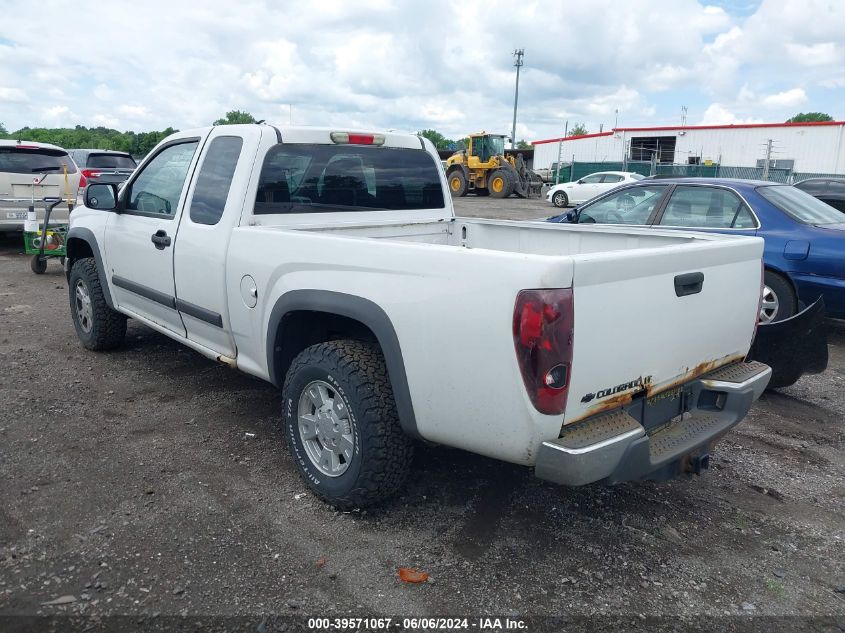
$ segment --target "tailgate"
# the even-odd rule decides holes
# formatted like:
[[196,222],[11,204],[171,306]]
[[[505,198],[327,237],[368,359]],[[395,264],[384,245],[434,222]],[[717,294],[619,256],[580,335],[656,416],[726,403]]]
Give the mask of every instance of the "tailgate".
[[762,239],[730,236],[706,236],[698,233],[690,243],[637,250],[578,255],[574,257],[574,341],[571,380],[564,424],[569,424],[605,410],[616,408],[636,397],[654,395],[716,368],[744,358],[751,344],[760,299]]

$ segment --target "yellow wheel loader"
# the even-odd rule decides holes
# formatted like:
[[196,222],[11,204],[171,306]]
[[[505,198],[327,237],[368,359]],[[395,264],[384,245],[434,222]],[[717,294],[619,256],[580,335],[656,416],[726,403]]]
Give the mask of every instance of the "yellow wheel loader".
[[453,197],[461,197],[472,191],[478,195],[488,195],[498,198],[505,198],[513,193],[520,197],[527,198],[541,194],[542,181],[538,174],[527,168],[521,154],[517,153],[509,154],[504,151],[505,136],[482,132],[469,135],[469,146],[464,150],[453,154],[446,162],[447,181]]

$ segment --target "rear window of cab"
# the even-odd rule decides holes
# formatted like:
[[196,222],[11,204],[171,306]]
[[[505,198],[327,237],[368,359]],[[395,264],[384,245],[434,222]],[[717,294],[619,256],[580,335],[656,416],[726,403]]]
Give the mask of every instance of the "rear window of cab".
[[441,177],[441,167],[427,151],[414,149],[350,145],[280,144],[270,150],[266,155],[262,169],[255,204],[255,214],[282,214],[357,211],[437,209],[445,208]]

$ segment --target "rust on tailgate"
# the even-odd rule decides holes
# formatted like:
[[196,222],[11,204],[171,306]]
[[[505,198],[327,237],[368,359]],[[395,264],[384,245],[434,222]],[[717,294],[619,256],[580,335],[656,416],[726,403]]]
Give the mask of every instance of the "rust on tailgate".
[[601,413],[620,408],[630,403],[635,395],[643,391],[647,392],[645,397],[651,397],[672,389],[724,366],[744,359],[746,354],[733,354],[721,358],[703,362],[691,369],[686,367],[684,372],[670,382],[654,386],[649,379],[627,391],[616,394],[597,403],[587,409],[587,411],[577,417],[564,419],[564,427]]

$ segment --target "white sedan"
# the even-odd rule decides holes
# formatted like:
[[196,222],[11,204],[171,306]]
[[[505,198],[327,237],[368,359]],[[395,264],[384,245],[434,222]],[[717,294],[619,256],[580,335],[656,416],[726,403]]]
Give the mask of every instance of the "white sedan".
[[631,172],[609,171],[590,174],[577,181],[562,183],[554,186],[547,192],[547,198],[554,206],[563,208],[573,204],[579,204],[611,190],[618,186],[638,181],[645,177],[640,174]]

